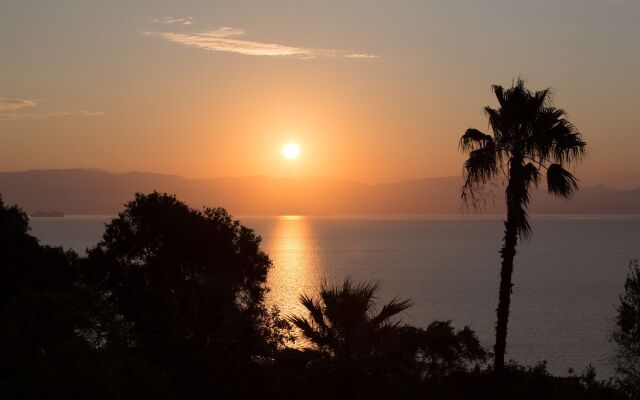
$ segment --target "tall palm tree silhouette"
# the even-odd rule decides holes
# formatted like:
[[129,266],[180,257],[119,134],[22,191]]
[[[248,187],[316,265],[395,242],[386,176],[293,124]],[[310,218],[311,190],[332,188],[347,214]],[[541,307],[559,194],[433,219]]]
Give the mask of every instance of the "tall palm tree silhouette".
[[519,80],[508,90],[498,84],[492,87],[500,107],[496,109],[484,107],[493,135],[487,135],[475,129],[468,129],[461,138],[459,143],[462,150],[470,154],[464,164],[465,182],[462,192],[463,200],[477,207],[484,193],[481,188],[487,183],[504,175],[507,182],[506,193],[507,214],[502,248],[500,252],[502,259],[500,277],[499,300],[497,315],[494,369],[496,396],[501,395],[510,301],[512,289],[512,275],[517,243],[531,234],[527,212],[531,187],[538,187],[541,182],[542,174],[546,169],[546,180],[549,193],[568,199],[578,188],[578,180],[564,167],[585,157],[586,145],[577,129],[567,120],[566,111],[553,107],[550,89],[532,92],[525,87],[523,80]]
[[289,317],[289,321],[299,328],[304,336],[320,350],[338,357],[347,357],[371,354],[375,352],[384,334],[398,327],[398,322],[392,323],[391,318],[408,308],[410,304],[409,300],[398,301],[394,299],[381,307],[378,312],[374,312],[374,302],[378,289],[378,285],[371,283],[361,283],[355,285],[347,278],[340,287],[328,287],[323,283],[318,298],[302,295],[300,299],[302,304],[308,311],[309,317],[294,316]]

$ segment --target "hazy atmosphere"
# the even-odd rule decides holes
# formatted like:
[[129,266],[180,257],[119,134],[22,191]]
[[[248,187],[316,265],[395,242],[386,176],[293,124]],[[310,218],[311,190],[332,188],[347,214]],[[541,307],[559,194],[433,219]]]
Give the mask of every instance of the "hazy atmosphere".
[[[520,75],[532,89],[555,88],[555,103],[570,111],[571,121],[590,139],[590,157],[582,164],[580,178],[585,183],[625,189],[640,187],[640,159],[634,154],[640,145],[640,121],[636,118],[640,103],[640,53],[636,51],[640,28],[640,3],[634,0],[487,1],[479,8],[474,1],[191,1],[4,1],[0,13],[0,170],[67,168],[98,168],[116,172],[145,171],[203,178],[227,176],[322,176],[373,183],[419,178],[461,175],[462,156],[454,139],[470,126],[487,127],[481,107],[495,104],[490,88],[491,83],[507,85]],[[279,149],[290,140],[299,144],[303,155],[294,164],[282,159]]]
[[129,400],[291,399],[300,400],[640,400],[640,0],[324,0],[183,0],[0,0],[0,399]]

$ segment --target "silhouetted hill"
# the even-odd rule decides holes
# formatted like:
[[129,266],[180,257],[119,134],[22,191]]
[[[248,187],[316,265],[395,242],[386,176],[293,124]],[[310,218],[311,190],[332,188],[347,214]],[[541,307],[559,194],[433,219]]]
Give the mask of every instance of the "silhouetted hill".
[[[38,170],[19,172],[0,172],[0,193],[8,204],[18,203],[28,212],[40,210],[59,210],[68,214],[114,214],[121,210],[124,203],[132,198],[135,192],[149,192],[154,190],[176,194],[192,206],[221,206],[238,215],[337,214],[459,214],[463,210],[460,198],[461,177],[432,178],[371,185],[351,181],[325,178],[271,178],[260,176],[235,178],[189,179],[171,175],[138,172],[114,173],[89,169],[71,169],[67,170]],[[584,187],[570,202],[550,197],[541,191],[534,194],[532,213],[541,214],[640,214],[640,189],[625,191],[613,190],[602,186]],[[504,212],[502,188],[497,187],[488,198],[483,212],[488,214]]]

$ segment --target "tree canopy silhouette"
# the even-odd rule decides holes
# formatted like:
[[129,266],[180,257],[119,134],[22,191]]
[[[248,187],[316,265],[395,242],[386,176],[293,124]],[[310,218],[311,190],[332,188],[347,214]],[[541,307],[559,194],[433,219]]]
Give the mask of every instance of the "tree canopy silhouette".
[[461,138],[459,143],[462,150],[470,154],[464,164],[465,182],[462,193],[463,200],[478,206],[481,199],[483,185],[504,176],[507,182],[505,197],[507,208],[503,245],[500,252],[502,260],[497,315],[494,368],[496,380],[496,395],[500,396],[505,353],[514,261],[518,239],[526,238],[531,232],[527,211],[530,199],[530,190],[540,184],[545,171],[548,193],[568,199],[578,188],[578,180],[565,168],[572,163],[581,160],[586,150],[586,144],[574,126],[567,120],[565,111],[552,105],[550,88],[536,92],[528,90],[522,80],[518,80],[510,89],[494,84],[493,89],[500,108],[484,107],[493,134],[486,134],[476,129],[468,129]]
[[76,274],[76,267],[73,253],[65,253],[62,249],[57,247],[41,246],[36,238],[29,234],[29,222],[27,214],[16,206],[7,207],[0,196],[0,247],[2,251],[2,266],[0,270],[0,301],[5,301],[14,296],[19,289],[27,287],[38,290],[55,289],[65,286],[74,281]]
[[107,351],[102,347],[97,333],[103,329],[97,322],[104,311],[102,303],[93,290],[79,282],[78,255],[58,247],[42,246],[29,232],[29,220],[26,214],[16,206],[7,207],[0,198],[0,395],[3,399],[76,398],[108,399],[167,398],[164,377],[154,366],[126,353]]
[[[230,383],[259,376],[259,359],[269,357],[279,343],[275,317],[264,307],[265,281],[271,262],[266,254],[260,250],[260,238],[236,221],[223,208],[194,210],[172,196],[158,193],[138,194],[106,228],[102,241],[89,251],[85,269],[86,279],[98,288],[116,312],[109,324],[117,327],[109,339],[114,343],[122,343],[131,348],[144,359],[155,364],[168,373],[176,387],[178,397],[192,399],[232,396],[220,388],[232,389]],[[234,396],[256,388],[246,385],[236,385]]]
[[426,329],[410,327],[405,327],[411,335],[416,359],[420,371],[425,379],[439,378],[449,374],[466,370],[471,366],[478,366],[484,362],[488,355],[480,343],[474,331],[468,326],[456,331],[449,321],[433,321]]
[[629,272],[625,282],[623,294],[620,297],[620,303],[616,320],[616,327],[613,336],[614,342],[618,345],[617,363],[616,370],[620,376],[619,382],[623,390],[628,394],[629,398],[640,398],[640,267],[637,260],[632,260],[629,265]]

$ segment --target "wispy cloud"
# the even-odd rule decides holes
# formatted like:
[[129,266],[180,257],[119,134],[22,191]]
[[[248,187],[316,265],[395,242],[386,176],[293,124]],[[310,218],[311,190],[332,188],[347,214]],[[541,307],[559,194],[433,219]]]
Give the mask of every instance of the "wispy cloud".
[[149,21],[149,22],[154,23],[171,24],[188,25],[192,25],[193,23],[193,17],[166,17],[164,18],[154,18],[150,20]]
[[229,27],[223,27],[215,30],[192,33],[166,32],[142,32],[148,36],[161,37],[171,42],[178,43],[189,47],[193,47],[211,51],[228,52],[254,56],[286,56],[307,59],[326,57],[334,57],[368,59],[379,57],[373,54],[353,52],[338,50],[304,48],[279,44],[245,40],[236,38],[246,34],[245,30]]
[[36,106],[36,100],[17,98],[0,98],[0,111],[8,111],[15,110],[32,107]]
[[11,121],[27,119],[42,118],[50,117],[67,116],[72,114],[70,112],[58,111],[51,111],[53,112],[35,113],[0,113],[0,121]]
[[101,116],[105,113],[101,111],[88,111],[84,110],[70,111],[52,111],[30,112],[25,112],[25,109],[37,107],[38,103],[36,100],[16,98],[0,98],[0,121],[11,121],[27,119],[54,117],[72,116],[76,115],[85,116]]
[[77,111],[77,113],[82,115],[89,116],[103,116],[105,113],[102,111],[93,111],[79,110],[81,111]]

